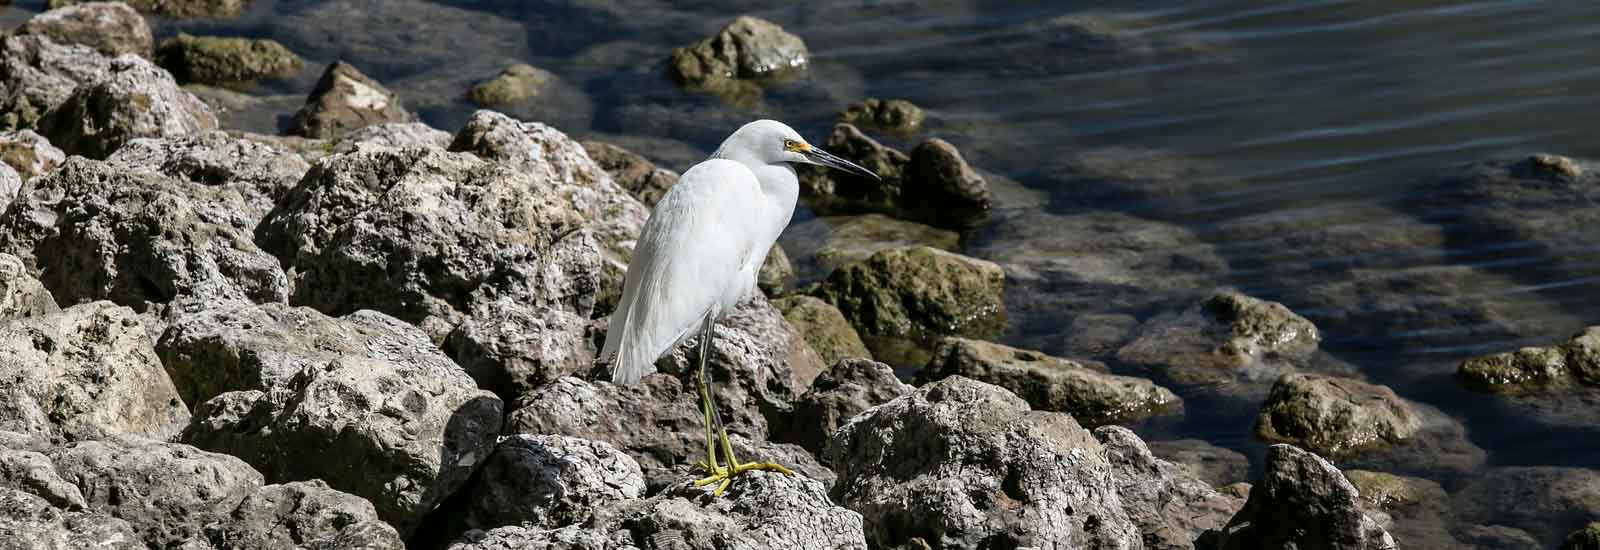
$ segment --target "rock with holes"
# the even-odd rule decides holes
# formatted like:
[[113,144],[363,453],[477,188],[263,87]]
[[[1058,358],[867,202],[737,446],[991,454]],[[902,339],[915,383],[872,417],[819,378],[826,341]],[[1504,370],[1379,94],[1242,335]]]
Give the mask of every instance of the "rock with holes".
[[933,138],[921,142],[907,154],[886,146],[867,136],[852,124],[837,124],[822,146],[827,150],[873,171],[880,179],[873,179],[819,167],[803,167],[799,169],[802,199],[819,214],[831,215],[879,213],[944,228],[960,230],[976,226],[986,220],[993,203],[993,194],[984,178],[968,164],[955,147],[944,140]]
[[1255,430],[1257,437],[1268,442],[1288,442],[1328,456],[1346,456],[1368,448],[1388,446],[1408,440],[1422,428],[1422,420],[1408,404],[1387,387],[1344,378],[1289,373],[1275,383],[1257,419]]
[[444,149],[454,140],[452,134],[434,128],[422,122],[389,122],[367,126],[349,131],[342,136],[334,146],[333,153],[338,154],[349,153],[363,148],[374,147],[405,148],[414,147],[428,147]]
[[[707,371],[716,386],[716,399],[735,411],[759,412],[760,417],[735,412],[732,421],[751,424],[759,435],[767,433],[765,418],[788,411],[790,402],[827,367],[812,348],[769,301],[759,293],[752,293],[718,321]],[[697,335],[655,363],[657,370],[678,377],[689,388],[697,381],[698,339]]]
[[[53,170],[66,159],[65,153],[51,144],[48,139],[31,130],[23,129],[0,133],[0,163],[6,164],[16,172],[20,178],[17,184],[45,174]],[[4,211],[3,204],[9,200],[5,195],[5,184],[0,184],[0,211]],[[15,188],[11,188],[14,196]]]
[[475,483],[463,489],[469,495],[466,522],[470,528],[489,529],[506,525],[552,528],[585,523],[604,507],[643,496],[646,482],[637,462],[607,443],[557,435],[514,435],[503,439],[482,466]]
[[[289,357],[269,358],[279,361],[300,361],[304,366],[277,385],[219,394],[196,407],[194,420],[183,433],[184,442],[243,458],[276,483],[320,478],[332,487],[370,500],[380,516],[405,536],[415,529],[423,516],[467,481],[474,468],[492,449],[501,424],[502,404],[492,393],[479,389],[469,376],[435,348],[425,333],[390,316],[363,310],[337,320],[355,341],[340,342],[338,329],[318,328],[299,340],[311,349],[287,350]],[[260,346],[273,330],[294,334],[297,327],[280,325],[257,334],[242,326],[232,334],[243,337],[235,346]]]
[[54,506],[42,498],[26,491],[0,486],[0,532],[6,535],[5,540],[0,540],[0,550],[33,550],[37,549],[62,550],[91,548],[109,550],[146,550],[151,547],[145,545],[128,522],[103,513],[76,511]]
[[40,281],[29,274],[24,263],[18,257],[8,254],[0,253],[0,323],[16,318],[45,315],[58,312],[59,308],[53,297]]
[[1246,504],[1222,529],[1208,532],[1203,539],[1219,550],[1271,548],[1296,548],[1308,550],[1380,550],[1396,548],[1395,541],[1374,519],[1363,512],[1359,493],[1338,469],[1317,455],[1286,444],[1277,444],[1269,448],[1264,472],[1252,487]]
[[141,57],[125,55],[111,60],[105,77],[80,86],[59,106],[39,121],[39,132],[68,154],[103,159],[129,141],[143,137],[173,137],[189,135],[218,128],[220,124],[209,107],[192,94],[180,88],[169,73]]
[[204,539],[217,549],[250,550],[269,550],[287,548],[323,549],[404,550],[405,544],[395,529],[380,519],[371,503],[362,498],[332,489],[321,480],[263,486],[247,496],[223,519],[210,524],[204,530]]
[[824,454],[840,476],[831,493],[836,501],[863,514],[869,542],[879,547],[893,547],[920,538],[932,547],[951,549],[1010,547],[1141,548],[1139,528],[1129,517],[1118,494],[1118,478],[1103,446],[1067,414],[1030,410],[1025,401],[1001,388],[955,375],[877,407],[845,423],[831,439]]
[[198,185],[235,192],[244,199],[237,207],[242,218],[229,220],[230,224],[250,231],[281,197],[287,193],[309,169],[310,165],[298,154],[285,149],[250,140],[236,138],[222,131],[211,131],[194,135],[165,138],[143,138],[130,141],[106,159],[108,163],[151,170],[176,179]]
[[835,363],[814,380],[809,390],[795,401],[792,413],[774,435],[775,440],[795,443],[814,453],[821,454],[829,438],[839,427],[858,415],[875,406],[892,400],[912,391],[912,387],[900,381],[888,365],[867,359],[844,359]]
[[42,117],[64,103],[81,84],[99,80],[108,74],[111,60],[88,46],[60,44],[45,36],[35,35],[6,36],[0,43],[0,128],[34,128]]
[[1208,483],[1191,474],[1180,465],[1155,457],[1142,440],[1130,430],[1119,426],[1103,426],[1093,432],[1105,447],[1108,460],[1114,468],[1119,496],[1129,517],[1138,527],[1147,550],[1168,550],[1193,549],[1195,539],[1207,530],[1222,527],[1244,504],[1245,499],[1219,492]]
[[61,312],[0,322],[0,418],[0,428],[60,440],[93,439],[115,434],[145,434],[159,438],[173,434],[189,421],[189,413],[155,355],[140,317],[131,310],[104,301],[73,306]]
[[0,164],[0,213],[4,211],[16,197],[22,186],[22,180],[19,174],[9,165]]
[[242,299],[261,302],[280,302],[288,299],[288,281],[276,259],[259,249],[251,240],[252,215],[247,186],[205,185],[173,178],[145,167],[73,158],[49,175],[30,181],[24,195],[0,217],[0,250],[22,258],[63,305],[105,299],[142,310],[184,296],[206,299]]
[[90,2],[47,10],[34,16],[17,29],[18,34],[29,34],[46,36],[57,43],[85,45],[106,56],[113,57],[125,54],[130,54],[148,57],[152,54],[153,40],[151,30],[142,16],[122,2]]
[[307,98],[305,105],[295,114],[290,126],[291,133],[311,138],[335,138],[349,131],[374,124],[411,121],[412,116],[404,107],[397,96],[350,64],[339,61],[329,65]]

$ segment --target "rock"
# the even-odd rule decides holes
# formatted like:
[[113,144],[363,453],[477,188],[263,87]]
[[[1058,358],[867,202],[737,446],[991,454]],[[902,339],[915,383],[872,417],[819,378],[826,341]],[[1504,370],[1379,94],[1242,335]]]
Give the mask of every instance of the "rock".
[[336,138],[349,131],[371,125],[392,122],[409,122],[413,117],[403,106],[397,96],[350,64],[340,61],[329,65],[291,122],[289,133],[312,138]]
[[[571,132],[584,132],[592,126],[596,108],[582,81],[570,81],[552,72],[536,69],[531,73],[514,68],[519,65],[525,66],[525,59],[491,55],[462,58],[453,57],[437,66],[417,71],[404,78],[387,83],[399,96],[407,98],[407,106],[417,113],[427,113],[430,119],[452,126],[465,122],[478,108],[489,108],[519,120],[534,121]],[[480,38],[470,47],[481,48],[480,42],[488,38]],[[482,94],[481,100],[501,103],[480,103],[474,96]],[[474,10],[474,16],[480,20],[483,14]],[[484,78],[501,75],[488,80]]]
[[1600,522],[1593,522],[1588,525],[1569,534],[1562,544],[1559,550],[1600,550]]
[[123,2],[87,2],[68,6],[51,9],[34,16],[16,30],[17,34],[46,36],[56,43],[85,45],[108,57],[130,54],[148,57],[152,54],[153,39],[151,31],[144,18]]
[[79,155],[99,159],[105,158],[129,141],[144,137],[180,137],[218,128],[218,121],[209,108],[196,97],[178,87],[170,74],[140,57],[125,55],[111,60],[106,77],[80,86],[58,107],[44,116],[39,123],[39,131],[69,155]]
[[[241,13],[250,0],[122,0],[139,12],[178,19],[191,18],[212,18],[219,19],[235,17]],[[47,4],[52,8],[76,4],[81,0],[48,0]]]
[[0,213],[4,212],[14,200],[21,188],[22,184],[22,180],[15,170],[8,165],[0,165]]
[[590,336],[591,324],[587,317],[565,308],[549,306],[529,307],[514,298],[485,303],[475,309],[475,313],[458,324],[445,340],[444,349],[483,387],[492,391],[509,403],[529,392],[565,376],[587,371],[594,363],[597,350]]
[[[814,295],[836,306],[863,338],[876,357],[894,364],[900,356],[891,351],[894,341],[930,342],[944,336],[961,336],[983,339],[995,336],[1004,324],[1005,312],[1003,297],[1004,272],[996,264],[928,247],[919,246],[879,251],[864,261],[851,263],[838,269],[821,284]],[[916,364],[915,357],[908,357],[908,363]]]
[[1526,530],[1545,548],[1557,546],[1570,531],[1600,516],[1600,473],[1590,469],[1542,466],[1496,468],[1489,470],[1454,493],[1451,503],[1459,519],[1464,522],[1509,526]]
[[1264,377],[1276,377],[1297,367],[1309,364],[1320,343],[1320,334],[1314,324],[1279,303],[1261,300],[1232,291],[1221,291],[1181,311],[1157,315],[1136,329],[1133,340],[1118,351],[1117,358],[1125,362],[1150,368],[1180,384],[1201,385],[1244,378],[1258,380]]
[[1472,548],[1506,550],[1537,550],[1545,548],[1535,538],[1525,531],[1501,525],[1466,525],[1458,528],[1454,534],[1459,543]]
[[668,64],[670,74],[679,82],[692,89],[707,91],[730,99],[760,94],[754,81],[787,79],[805,68],[809,61],[809,53],[803,41],[774,23],[751,16],[740,16],[725,26],[714,35],[686,46],[673,49]]
[[802,200],[820,215],[880,213],[943,228],[960,230],[978,225],[987,218],[993,199],[984,179],[966,163],[954,146],[935,137],[917,145],[908,155],[880,144],[850,124],[837,124],[822,147],[830,152],[859,164],[881,177],[880,181],[818,167],[803,166],[799,168]]
[[[0,133],[0,161],[8,165],[20,176],[20,183],[45,174],[53,170],[65,160],[66,154],[49,143],[47,139],[32,131],[25,129]],[[0,212],[4,210],[3,205],[7,199],[0,198]],[[5,195],[4,184],[0,184],[0,197]],[[13,188],[12,196],[16,195]]]
[[828,440],[841,425],[869,409],[911,392],[914,388],[900,381],[888,365],[862,358],[838,360],[813,381],[809,390],[795,401],[792,414],[785,429],[774,434],[775,440],[795,443],[816,454],[821,454]]
[[1250,468],[1249,459],[1239,452],[1231,449],[1220,447],[1200,439],[1183,439],[1181,440],[1157,441],[1148,442],[1148,447],[1153,455],[1187,470],[1190,476],[1199,478],[1216,487],[1222,487],[1248,479]]
[[50,450],[42,440],[7,431],[7,434],[26,441],[10,442],[0,447],[0,488],[25,491],[46,501],[49,505],[66,510],[79,511],[85,510],[88,505],[80,489],[70,481],[62,478],[49,457],[41,452]]
[[1530,347],[1468,359],[1459,366],[1458,375],[1470,388],[1500,393],[1535,393],[1550,389],[1574,385],[1600,386],[1600,327],[1590,327],[1563,343],[1545,347]]
[[433,128],[422,122],[392,122],[371,125],[352,130],[343,135],[334,146],[333,154],[341,154],[353,152],[369,147],[408,148],[419,147],[437,148],[442,150],[449,146],[454,137],[447,132]]
[[653,208],[670,187],[676,183],[679,177],[677,173],[670,170],[660,168],[643,156],[611,143],[592,141],[585,141],[580,143],[592,159],[612,176],[613,181],[628,191],[647,207]]
[[1386,512],[1395,509],[1427,503],[1440,503],[1449,499],[1439,483],[1424,479],[1401,476],[1380,472],[1352,469],[1343,472],[1347,480],[1358,490],[1363,504],[1367,509]]
[[[338,341],[312,337],[298,340],[321,354],[298,350],[300,357],[266,358],[305,364],[288,381],[264,388],[223,393],[197,406],[194,420],[183,433],[184,442],[243,458],[275,483],[320,479],[337,489],[371,500],[382,518],[406,537],[436,504],[465,484],[477,464],[489,454],[501,424],[502,405],[491,393],[478,389],[469,376],[444,356],[420,330],[377,312],[359,311],[338,320],[350,330],[367,336],[367,342],[350,342],[352,351],[326,353],[322,348]],[[249,337],[270,341],[271,335],[245,333]],[[337,462],[323,459],[328,456],[340,456]],[[237,346],[257,345],[244,341]]]
[[803,281],[822,279],[847,263],[864,260],[880,250],[920,245],[960,253],[960,234],[954,231],[936,228],[919,223],[896,219],[882,214],[866,214],[857,216],[825,216],[793,224],[786,229],[782,242],[803,261],[798,267]]
[[766,295],[772,297],[778,296],[784,293],[785,289],[794,283],[796,278],[795,269],[787,254],[779,243],[774,243],[769,249],[757,274],[757,287]]
[[1182,408],[1182,402],[1174,393],[1146,379],[1112,375],[1099,368],[1033,351],[1014,348],[982,341],[951,337],[941,341],[933,353],[933,357],[917,375],[917,384],[922,385],[948,377],[958,375],[1005,388],[1026,400],[1033,409],[1069,413],[1085,427],[1134,422]]
[[[486,531],[476,530],[466,532],[462,538],[449,546],[447,550],[637,550],[631,543],[632,534],[604,533],[580,526],[568,526],[557,529],[545,529],[514,525],[510,525]],[[625,536],[628,542],[613,541],[613,535]]]
[[23,261],[13,255],[0,253],[0,324],[13,319],[49,315],[60,311],[53,297],[43,284],[29,274]]
[[839,116],[839,122],[857,126],[873,128],[892,133],[907,134],[913,133],[920,129],[925,116],[922,109],[909,101],[902,99],[881,100],[876,98],[869,98],[860,103],[850,105]]
[[1207,530],[1222,527],[1244,504],[1244,499],[1220,493],[1207,482],[1196,477],[1181,466],[1155,457],[1143,442],[1131,431],[1119,426],[1103,426],[1093,431],[1096,437],[1105,447],[1107,458],[1113,468],[1122,505],[1128,516],[1138,527],[1146,549],[1193,549],[1195,538]]
[[[1403,422],[1418,426],[1411,436],[1400,442],[1382,442],[1364,447],[1359,454],[1347,454],[1340,457],[1348,466],[1394,473],[1444,479],[1475,475],[1487,461],[1487,452],[1476,445],[1461,422],[1430,405],[1401,399],[1400,403],[1406,413],[1398,417]],[[1373,401],[1375,406],[1388,408],[1380,394],[1366,398]]]
[[[201,299],[241,299],[262,302],[281,302],[288,298],[288,281],[276,259],[257,248],[250,238],[250,228],[263,205],[252,214],[245,196],[254,189],[249,183],[234,185],[203,185],[171,178],[140,166],[73,158],[49,175],[30,181],[26,193],[0,218],[0,249],[23,258],[63,305],[106,299],[141,310],[185,296]],[[183,165],[164,164],[161,168],[183,173]]]
[[178,81],[186,83],[221,84],[240,84],[263,80],[291,78],[304,67],[302,59],[275,40],[230,37],[198,36],[180,33],[176,37],[165,39],[155,53],[155,62],[171,72]]
[[81,83],[98,81],[108,75],[111,59],[86,46],[57,44],[47,37],[34,35],[8,36],[0,42],[0,114],[0,128],[33,128],[45,114],[54,110],[69,98]]
[[1255,430],[1257,437],[1269,443],[1291,443],[1328,456],[1347,456],[1371,447],[1381,447],[1396,444],[1413,437],[1423,425],[1420,418],[1388,387],[1350,379],[1301,374],[1286,374],[1275,383],[1257,419]]
[[777,299],[772,302],[783,314],[784,318],[817,353],[824,363],[832,365],[846,359],[859,358],[870,359],[871,355],[855,330],[836,307],[815,297],[804,295],[795,295]]
[[226,519],[206,526],[204,535],[213,547],[243,550],[266,550],[284,548],[328,549],[343,548],[359,548],[365,550],[404,550],[405,544],[393,527],[379,519],[373,505],[364,499],[334,490],[320,480],[264,486],[244,498]]
[[[230,223],[246,231],[251,231],[282,196],[295,186],[310,166],[301,156],[285,149],[250,140],[235,138],[222,131],[210,131],[194,135],[161,139],[142,138],[130,141],[107,159],[108,163],[151,170],[167,176],[202,186],[226,189],[243,197],[243,202],[229,205],[243,212],[239,219],[232,219]],[[236,198],[230,193],[226,199],[232,203]]]
[[476,529],[490,529],[506,525],[552,528],[585,523],[601,509],[625,500],[641,498],[645,490],[645,480],[637,462],[607,443],[557,435],[513,435],[502,440],[491,455],[484,461],[475,483],[463,489],[469,496],[466,525]]
[[1448,495],[1439,484],[1431,480],[1360,469],[1348,469],[1343,473],[1361,495],[1360,501],[1364,511],[1390,533],[1400,547],[1409,548],[1446,550],[1472,544],[1472,540],[1458,540],[1460,532],[1452,533],[1455,522]]
[[1041,547],[1140,548],[1139,531],[1123,509],[1114,472],[1100,443],[1066,414],[1029,410],[1026,402],[1003,389],[957,376],[941,380],[855,417],[839,429],[827,445],[826,456],[839,475],[831,496],[849,508],[863,513],[868,541],[878,547],[895,547],[920,537],[932,547],[950,549]]
[[7,540],[0,542],[0,547],[7,550],[60,549],[148,550],[132,527],[127,522],[102,513],[69,511],[53,506],[42,498],[21,490],[0,487],[0,533],[7,534]]
[[1285,444],[1269,446],[1263,476],[1253,485],[1244,508],[1230,520],[1225,528],[1208,534],[1219,550],[1267,548],[1332,549],[1356,549],[1375,550],[1396,548],[1395,542],[1375,521],[1361,510],[1359,493],[1336,467],[1316,455]]
[[84,440],[116,434],[146,434],[160,439],[176,432],[189,420],[189,414],[157,359],[140,318],[131,310],[104,301],[73,306],[58,313],[16,319],[0,325],[0,380],[5,380],[0,408],[0,428],[60,440]]
[[555,76],[549,72],[524,63],[519,63],[506,68],[496,76],[473,87],[468,96],[476,104],[486,107],[493,107],[512,104],[533,98],[539,95],[541,88]]
[[263,484],[262,475],[235,457],[202,451],[188,445],[161,442],[137,437],[122,436],[96,441],[84,441],[53,449],[48,455],[63,478],[72,480],[82,492],[89,510],[108,514],[128,522],[146,543],[155,548],[167,548],[200,534],[206,525],[226,519],[231,510]]

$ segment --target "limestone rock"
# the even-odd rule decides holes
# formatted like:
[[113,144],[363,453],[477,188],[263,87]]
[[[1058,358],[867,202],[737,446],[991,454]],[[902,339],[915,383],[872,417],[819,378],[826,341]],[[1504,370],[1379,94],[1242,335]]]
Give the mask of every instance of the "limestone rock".
[[87,2],[79,4],[51,9],[34,16],[16,30],[18,34],[30,34],[46,36],[57,43],[85,45],[108,57],[130,54],[148,57],[152,54],[153,40],[151,30],[142,16],[122,2]]
[[125,54],[110,61],[106,77],[80,86],[56,109],[46,114],[39,124],[39,131],[68,154],[100,159],[108,156],[130,140],[145,137],[179,137],[219,128],[218,121],[208,106],[188,92],[180,88],[169,73],[142,58]]
[[892,400],[912,391],[912,387],[900,381],[888,365],[865,359],[843,359],[835,363],[814,380],[809,390],[795,401],[792,414],[785,429],[773,435],[776,440],[795,443],[814,453],[821,454],[828,440],[838,428],[851,419],[873,407]]
[[1133,340],[1118,351],[1117,359],[1158,371],[1180,384],[1197,385],[1241,378],[1257,379],[1269,375],[1273,378],[1296,367],[1308,364],[1319,346],[1320,334],[1314,324],[1279,303],[1261,300],[1231,291],[1222,291],[1179,311],[1156,316],[1136,329]]
[[47,37],[35,35],[10,36],[0,41],[0,114],[0,128],[34,128],[41,118],[65,102],[82,83],[98,81],[109,73],[111,58],[104,56],[87,46],[58,44]]
[[1244,499],[1220,493],[1209,484],[1186,471],[1182,466],[1155,457],[1134,432],[1118,426],[1103,426],[1093,432],[1105,447],[1108,460],[1114,468],[1119,497],[1129,517],[1139,529],[1146,549],[1192,549],[1194,540],[1206,530],[1222,527],[1244,504]]
[[645,157],[614,144],[595,141],[583,141],[582,145],[590,157],[600,166],[609,173],[614,181],[629,192],[647,207],[653,207],[678,180],[679,176],[676,172],[658,167]]
[[6,540],[0,540],[0,550],[74,550],[91,548],[109,550],[149,550],[127,522],[102,513],[70,511],[55,507],[41,498],[25,491],[0,487],[0,532],[7,535]]
[[[107,159],[108,163],[151,170],[193,184],[236,192],[244,199],[242,204],[232,204],[241,212],[230,223],[246,231],[251,231],[280,198],[294,187],[311,166],[299,155],[285,149],[250,140],[236,138],[222,131],[210,131],[194,135],[159,139],[143,138],[130,141]],[[225,198],[230,202],[235,200],[231,194]]]
[[810,55],[803,41],[772,22],[749,16],[740,16],[725,26],[714,35],[686,46],[673,49],[668,64],[670,74],[681,83],[693,89],[708,91],[731,100],[760,94],[754,81],[786,79],[807,66]]
[[1285,442],[1303,446],[1312,451],[1331,456],[1347,456],[1367,448],[1391,445],[1410,439],[1422,426],[1421,418],[1388,387],[1350,379],[1301,374],[1286,374],[1275,383],[1258,417],[1255,429],[1257,437],[1268,442]]
[[538,96],[541,88],[555,76],[551,73],[524,63],[519,63],[506,68],[493,78],[474,86],[468,95],[476,104],[486,107],[494,107],[516,103]]
[[383,147],[396,148],[427,147],[441,149],[448,147],[454,136],[444,131],[433,128],[422,122],[391,122],[371,125],[356,129],[344,134],[334,146],[333,153],[338,154],[353,152],[366,147]]
[[475,483],[463,489],[470,496],[466,522],[470,528],[489,529],[506,525],[551,528],[584,523],[602,508],[630,499],[641,498],[646,488],[643,474],[635,461],[607,443],[557,435],[513,435],[501,441],[490,456],[484,461]]
[[1316,455],[1285,444],[1277,444],[1269,448],[1262,477],[1252,487],[1247,503],[1229,522],[1224,529],[1208,534],[1219,550],[1293,547],[1308,550],[1328,549],[1378,550],[1396,548],[1394,539],[1361,510],[1359,493],[1336,467]]
[[[228,18],[238,16],[250,0],[124,0],[129,5],[139,12],[180,19],[189,18]],[[47,5],[52,8],[79,3],[82,0],[48,0]]]
[[870,359],[871,355],[855,330],[837,308],[821,299],[805,295],[794,295],[777,299],[772,302],[783,314],[788,322],[821,358],[823,362],[831,365],[843,360],[857,358]]
[[864,261],[852,263],[838,269],[823,282],[815,295],[837,307],[856,329],[878,359],[899,363],[894,352],[884,353],[892,344],[880,340],[929,342],[943,336],[962,336],[982,339],[996,336],[1005,319],[1003,296],[1004,271],[996,264],[927,247],[911,247],[879,251]]
[[327,549],[404,550],[406,546],[395,529],[380,519],[371,503],[358,497],[332,489],[319,479],[306,482],[295,482],[261,487],[240,502],[225,519],[208,525],[204,531],[205,539],[218,549],[247,550],[269,550],[285,548]]
[[58,312],[59,308],[52,296],[43,284],[29,274],[24,263],[18,258],[9,254],[0,253],[0,323],[16,318],[47,315]]
[[1590,327],[1560,344],[1543,347],[1530,347],[1468,359],[1459,366],[1458,375],[1472,389],[1504,393],[1532,393],[1574,385],[1600,386],[1600,327]]
[[921,108],[907,100],[901,99],[886,99],[869,98],[859,103],[850,105],[839,115],[839,122],[850,124],[860,127],[869,127],[893,133],[906,134],[916,132],[921,126],[925,116]]
[[341,61],[330,64],[307,98],[305,105],[296,113],[290,127],[290,133],[312,138],[335,138],[351,130],[375,124],[394,122],[410,122],[411,114],[405,110],[398,97],[378,83],[349,64]]
[[[20,176],[20,183],[45,174],[53,170],[66,159],[65,153],[52,145],[47,139],[31,130],[25,129],[0,133],[0,161],[8,165]],[[5,195],[4,191],[0,189],[0,196]],[[1,204],[8,199],[0,199]],[[0,212],[5,209],[0,205]],[[13,188],[12,196],[16,195]]]

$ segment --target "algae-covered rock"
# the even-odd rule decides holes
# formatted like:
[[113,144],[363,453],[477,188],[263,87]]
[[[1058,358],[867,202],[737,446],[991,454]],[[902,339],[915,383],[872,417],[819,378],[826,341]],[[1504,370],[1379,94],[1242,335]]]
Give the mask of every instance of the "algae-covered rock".
[[982,339],[994,337],[1004,324],[1003,272],[997,264],[923,246],[878,251],[866,260],[849,264],[838,269],[821,284],[814,295],[838,307],[878,357],[888,359],[879,352],[894,345],[893,340],[931,342],[943,336],[961,336]]
[[848,263],[866,259],[879,250],[921,245],[959,253],[960,234],[954,231],[874,213],[861,215],[825,216],[792,224],[785,232],[783,242],[802,261],[797,266],[802,280],[815,280],[825,277],[839,267]]
[[781,311],[786,319],[818,354],[826,364],[833,364],[845,359],[871,357],[870,353],[848,320],[832,305],[820,299],[805,295],[793,295],[774,300],[772,304]]
[[1560,344],[1542,347],[1528,347],[1513,351],[1497,353],[1468,359],[1459,366],[1458,375],[1468,387],[1482,391],[1513,394],[1530,393],[1579,384],[1600,387],[1600,327],[1590,327]]
[[469,97],[476,104],[486,107],[497,107],[523,101],[538,96],[542,87],[554,77],[551,73],[528,64],[515,64],[501,71],[498,75],[475,86],[470,90]]
[[1181,384],[1201,385],[1244,377],[1259,378],[1249,373],[1255,369],[1280,373],[1308,364],[1317,350],[1321,337],[1315,325],[1281,304],[1263,300],[1230,291],[1222,291],[1178,311],[1156,316],[1137,328],[1132,340],[1118,351],[1117,356],[1120,360],[1152,369]]
[[58,107],[39,121],[39,132],[68,154],[100,159],[108,156],[129,141],[137,138],[186,136],[217,128],[219,124],[209,107],[193,95],[179,87],[170,74],[141,57],[124,55],[111,61],[106,77],[80,86]]
[[16,34],[30,34],[46,36],[57,43],[85,45],[108,57],[132,54],[147,57],[151,55],[153,42],[152,33],[144,18],[123,2],[89,2],[50,9],[33,17],[16,30]]
[[1069,413],[1085,427],[1134,422],[1180,409],[1181,401],[1174,393],[1146,379],[1113,375],[1085,364],[1040,353],[982,341],[951,337],[944,339],[934,351],[933,358],[918,374],[918,385],[958,375],[1006,388],[1026,400],[1033,409]]
[[1286,374],[1274,384],[1258,417],[1255,429],[1256,436],[1264,441],[1291,443],[1324,455],[1345,456],[1370,448],[1388,446],[1410,439],[1423,426],[1420,417],[1388,387],[1350,379],[1302,374]]
[[312,138],[335,138],[350,130],[381,123],[410,121],[412,117],[395,94],[348,63],[340,61],[329,65],[307,98],[305,105],[295,114],[290,126],[290,133]]
[[948,229],[964,229],[977,225],[987,218],[993,202],[993,195],[983,177],[969,165],[954,146],[937,138],[922,141],[907,154],[886,146],[863,134],[852,124],[837,124],[823,145],[824,149],[872,171],[880,179],[873,179],[818,167],[804,166],[797,168],[800,178],[802,200],[818,214],[829,215],[880,213]]
[[884,99],[870,98],[860,103],[851,105],[839,114],[839,122],[851,124],[860,127],[873,128],[893,133],[908,134],[919,130],[925,117],[922,109],[909,101],[902,99]]
[[740,16],[713,35],[687,46],[673,49],[669,61],[669,72],[681,83],[693,89],[705,90],[727,98],[744,97],[760,93],[754,81],[784,78],[804,68],[809,61],[809,53],[803,41],[774,23],[752,16]]
[[181,33],[175,37],[163,41],[155,53],[155,62],[171,72],[181,83],[232,84],[291,77],[303,67],[303,60],[275,40],[230,37],[198,36]]
[[644,156],[614,144],[595,141],[583,141],[581,143],[590,157],[610,174],[616,183],[627,190],[648,207],[653,207],[678,180],[680,175],[675,172],[658,167]]
[[1600,522],[1593,522],[1584,527],[1572,532],[1562,543],[1560,550],[1600,550]]

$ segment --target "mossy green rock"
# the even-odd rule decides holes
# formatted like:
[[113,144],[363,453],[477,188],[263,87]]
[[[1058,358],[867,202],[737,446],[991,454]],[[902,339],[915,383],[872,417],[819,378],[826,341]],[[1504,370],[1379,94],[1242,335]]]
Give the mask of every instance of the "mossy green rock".
[[1181,401],[1174,393],[1146,379],[1105,373],[1103,366],[1086,364],[1041,353],[982,341],[952,337],[943,340],[933,354],[933,358],[918,374],[916,382],[920,385],[958,375],[1006,388],[1026,400],[1033,409],[1069,413],[1081,424],[1087,427],[1133,422],[1181,408]]
[[478,84],[470,90],[470,97],[473,102],[481,106],[490,107],[509,105],[537,97],[541,90],[553,78],[550,72],[525,64],[516,64],[505,69],[493,78]]
[[1426,479],[1396,475],[1388,473],[1366,470],[1353,469],[1344,471],[1344,475],[1359,492],[1363,503],[1371,510],[1391,511],[1400,508],[1424,504],[1441,504],[1448,501],[1448,495],[1439,483]]
[[182,83],[220,84],[250,82],[258,80],[288,78],[303,68],[303,60],[275,40],[226,37],[196,36],[181,33],[177,36],[163,41],[156,52],[156,62],[171,72]]
[[1392,445],[1409,439],[1421,429],[1421,418],[1388,387],[1351,379],[1301,374],[1287,374],[1274,384],[1258,416],[1255,431],[1258,438],[1269,443],[1291,443],[1324,456],[1343,457],[1364,450]]
[[899,99],[882,100],[870,97],[861,103],[851,105],[844,111],[840,113],[839,122],[847,123],[863,127],[869,127],[894,133],[908,134],[920,129],[925,117],[921,108],[907,100]]
[[1544,347],[1528,347],[1513,351],[1497,353],[1468,359],[1459,366],[1458,375],[1468,387],[1476,390],[1512,394],[1524,394],[1578,384],[1600,387],[1600,327],[1590,327],[1563,343]]
[[674,76],[684,83],[691,85],[707,85],[719,80],[768,78],[803,67],[808,63],[809,53],[804,42],[775,23],[751,16],[740,16],[720,30],[717,34],[685,47],[675,48],[671,54],[669,66]]
[[796,295],[773,300],[773,304],[781,311],[788,322],[799,331],[808,344],[820,355],[825,363],[831,365],[848,358],[872,358],[870,353],[860,337],[838,309],[826,302],[812,296]]
[[[924,246],[880,250],[865,260],[846,265],[833,272],[815,291],[815,295],[837,307],[863,337],[875,356],[892,364],[904,359],[916,363],[917,357],[901,357],[893,351],[916,351],[947,335],[986,339],[996,336],[1005,323],[1003,296],[1004,272],[997,264]],[[908,347],[895,344],[897,340],[917,343]]]
[[1571,533],[1561,545],[1560,550],[1600,550],[1600,522],[1594,522],[1589,524],[1585,527]]

